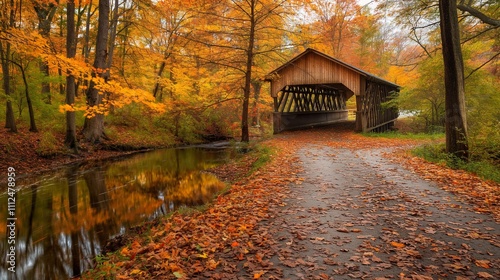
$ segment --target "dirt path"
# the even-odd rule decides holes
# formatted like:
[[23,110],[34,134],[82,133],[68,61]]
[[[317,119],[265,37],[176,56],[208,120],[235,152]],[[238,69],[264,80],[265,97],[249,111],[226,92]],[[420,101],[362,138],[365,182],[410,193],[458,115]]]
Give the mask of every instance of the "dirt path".
[[271,259],[274,275],[269,274],[270,278],[299,279],[493,279],[500,279],[500,226],[489,216],[471,211],[471,206],[457,200],[455,196],[437,188],[434,183],[424,180],[382,157],[382,152],[387,152],[394,148],[383,149],[379,148],[355,150],[317,144],[303,147],[298,153],[303,170],[299,176],[304,178],[302,184],[290,185],[291,192],[284,206],[272,221],[271,232],[276,242],[274,246],[277,254]]

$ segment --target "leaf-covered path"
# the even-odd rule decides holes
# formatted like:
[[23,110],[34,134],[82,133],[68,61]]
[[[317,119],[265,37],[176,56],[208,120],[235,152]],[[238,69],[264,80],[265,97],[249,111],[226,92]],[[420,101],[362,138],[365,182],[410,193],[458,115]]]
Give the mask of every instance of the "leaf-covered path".
[[[500,279],[499,239],[500,227],[498,223],[499,186],[468,175],[423,163],[397,152],[402,148],[417,144],[412,141],[364,137],[351,131],[350,127],[338,126],[328,128],[284,133],[267,142],[278,151],[267,165],[244,180],[233,185],[230,193],[218,197],[207,211],[190,215],[176,215],[159,223],[103,264],[92,276],[111,274],[120,279],[151,279],[332,279]],[[475,194],[463,192],[473,189]]]
[[388,279],[394,278],[423,279],[471,279],[482,278],[500,279],[499,239],[500,227],[490,216],[474,213],[467,204],[460,202],[451,194],[437,188],[432,182],[426,181],[383,158],[382,153],[391,149],[365,149],[355,150],[326,147],[302,148],[299,153],[304,170],[301,174],[305,179],[302,184],[293,186],[290,198],[285,201],[288,205],[277,214],[271,230],[276,239],[277,255],[272,258],[273,267],[277,268],[279,278],[292,279]]

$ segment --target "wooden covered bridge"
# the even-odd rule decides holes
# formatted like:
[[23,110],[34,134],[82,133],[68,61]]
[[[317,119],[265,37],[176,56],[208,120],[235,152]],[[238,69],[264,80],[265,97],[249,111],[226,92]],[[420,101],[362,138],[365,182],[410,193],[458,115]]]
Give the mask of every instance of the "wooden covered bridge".
[[378,132],[387,130],[393,125],[398,116],[398,108],[384,106],[385,103],[398,94],[399,86],[354,67],[313,49],[310,48],[267,75],[266,80],[270,82],[270,89],[274,102],[274,111],[273,120],[275,133],[287,130],[328,124],[348,119],[348,111],[346,107],[346,101],[354,95],[356,99],[356,130],[362,132],[376,131]]

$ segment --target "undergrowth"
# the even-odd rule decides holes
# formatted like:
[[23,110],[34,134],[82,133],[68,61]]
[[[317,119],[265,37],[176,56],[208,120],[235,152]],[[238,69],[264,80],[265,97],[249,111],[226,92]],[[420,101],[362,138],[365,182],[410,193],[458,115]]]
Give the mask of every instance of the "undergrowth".
[[412,132],[408,133],[404,133],[396,131],[390,131],[388,132],[377,133],[371,132],[367,133],[363,133],[364,136],[369,137],[379,137],[395,139],[403,139],[424,140],[437,140],[442,139],[445,137],[444,133],[431,133],[433,134],[425,133],[414,133]]
[[467,171],[473,173],[486,180],[491,180],[500,183],[500,144],[496,141],[471,139],[469,145],[470,161],[464,161],[446,152],[445,144],[440,141],[445,139],[445,133],[423,133],[390,131],[382,133],[362,133],[367,137],[379,137],[397,139],[430,140],[433,143],[420,146],[411,151],[416,156],[423,158],[427,161],[440,164],[445,165],[453,169],[458,169]]
[[271,159],[273,152],[273,150],[269,147],[268,146],[256,145],[253,151],[254,152],[257,158],[252,164],[251,168],[249,172],[250,174],[256,171],[267,164]]
[[453,169],[461,169],[473,173],[486,180],[491,180],[500,183],[500,165],[497,158],[490,156],[489,152],[484,150],[484,148],[476,146],[471,147],[470,152],[470,160],[466,161],[462,160],[451,154],[446,153],[445,144],[427,144],[411,150],[413,154],[426,160],[434,163],[443,164]]

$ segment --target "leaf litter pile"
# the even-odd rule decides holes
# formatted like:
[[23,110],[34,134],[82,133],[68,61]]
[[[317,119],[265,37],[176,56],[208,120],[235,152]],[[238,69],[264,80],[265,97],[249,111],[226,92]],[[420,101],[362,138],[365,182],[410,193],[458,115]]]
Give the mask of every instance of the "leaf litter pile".
[[[499,186],[470,175],[466,180],[458,181],[464,174],[438,166],[417,169],[418,165],[429,166],[395,150],[420,144],[414,141],[363,137],[341,127],[335,129],[316,129],[282,134],[264,143],[275,151],[269,163],[233,185],[228,193],[218,196],[205,211],[186,214],[176,214],[157,223],[141,234],[135,235],[128,245],[104,257],[96,269],[86,274],[83,278],[112,277],[121,279],[388,279],[500,279],[498,225],[492,216],[498,217]],[[246,162],[223,167],[217,173],[223,177],[234,179],[236,173],[245,173],[254,159],[248,157]],[[402,169],[400,163],[412,170]],[[456,197],[443,189],[456,193]]]

